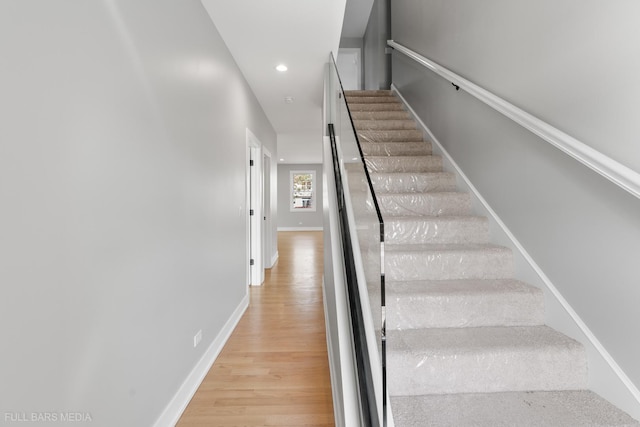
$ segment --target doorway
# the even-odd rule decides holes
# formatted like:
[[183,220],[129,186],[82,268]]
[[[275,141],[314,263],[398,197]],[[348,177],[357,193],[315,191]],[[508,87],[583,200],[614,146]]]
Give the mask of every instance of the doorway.
[[361,90],[361,77],[362,73],[361,62],[361,49],[357,48],[339,48],[338,55],[336,63],[340,77],[341,82],[344,90]]

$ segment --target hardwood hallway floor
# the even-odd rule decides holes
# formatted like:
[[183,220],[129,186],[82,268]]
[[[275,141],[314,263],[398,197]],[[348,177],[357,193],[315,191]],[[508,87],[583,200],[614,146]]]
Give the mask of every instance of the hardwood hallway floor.
[[279,260],[271,270],[267,270],[264,286],[250,288],[250,305],[178,423],[177,427],[211,426],[334,426],[333,411],[326,341],[322,295],[323,253],[322,232],[278,232]]

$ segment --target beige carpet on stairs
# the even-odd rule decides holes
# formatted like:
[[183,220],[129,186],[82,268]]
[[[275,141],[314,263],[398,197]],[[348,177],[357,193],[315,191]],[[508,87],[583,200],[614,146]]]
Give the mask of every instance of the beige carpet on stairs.
[[389,91],[350,91],[345,94],[385,221],[385,271],[387,283],[387,374],[393,414],[397,427],[418,426],[638,426],[638,422],[588,389],[588,367],[584,348],[576,341],[544,325],[544,304],[542,291],[515,278],[511,250],[491,243],[487,219],[472,212],[470,195],[457,190],[454,175],[443,171],[442,158],[432,155],[432,147],[400,101]]

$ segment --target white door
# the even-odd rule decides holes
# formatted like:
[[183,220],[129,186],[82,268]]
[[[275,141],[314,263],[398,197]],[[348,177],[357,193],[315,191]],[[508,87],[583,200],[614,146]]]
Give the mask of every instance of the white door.
[[336,62],[338,70],[343,87],[344,90],[357,90],[361,89],[361,52],[359,48],[340,48],[338,52],[338,57]]

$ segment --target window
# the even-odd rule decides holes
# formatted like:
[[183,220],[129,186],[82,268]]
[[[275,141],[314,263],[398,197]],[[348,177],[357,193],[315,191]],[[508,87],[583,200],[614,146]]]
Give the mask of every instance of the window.
[[290,207],[290,211],[295,212],[312,212],[316,210],[315,193],[315,171],[306,170],[304,171],[290,171],[290,178],[291,198]]

